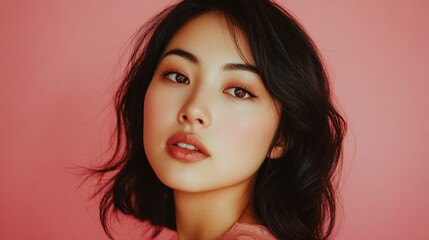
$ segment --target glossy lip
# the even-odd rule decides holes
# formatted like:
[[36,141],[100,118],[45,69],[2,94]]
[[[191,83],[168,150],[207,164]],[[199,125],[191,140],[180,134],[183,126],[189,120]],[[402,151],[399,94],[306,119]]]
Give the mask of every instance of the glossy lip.
[[[200,141],[197,136],[190,133],[182,132],[178,132],[169,138],[166,143],[166,149],[170,156],[176,159],[187,162],[195,162],[203,160],[209,157],[210,155],[204,145]],[[176,146],[177,142],[181,142],[186,144],[190,144],[198,148],[198,151],[189,150]]]

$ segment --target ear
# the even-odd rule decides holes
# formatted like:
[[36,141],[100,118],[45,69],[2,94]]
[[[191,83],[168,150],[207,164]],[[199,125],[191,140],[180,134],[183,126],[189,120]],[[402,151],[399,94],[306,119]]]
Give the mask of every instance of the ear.
[[277,159],[283,156],[286,148],[286,143],[285,139],[282,134],[282,136],[280,136],[274,147],[273,147],[271,151],[268,155],[270,159]]

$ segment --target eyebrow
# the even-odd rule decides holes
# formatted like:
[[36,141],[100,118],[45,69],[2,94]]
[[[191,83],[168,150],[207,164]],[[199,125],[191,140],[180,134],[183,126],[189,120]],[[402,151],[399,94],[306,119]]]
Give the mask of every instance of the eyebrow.
[[[223,66],[224,71],[247,71],[252,72],[259,75],[259,70],[258,72],[257,67],[249,64],[235,63],[228,63]],[[162,55],[161,60],[166,57],[170,55],[176,55],[181,57],[195,64],[199,64],[199,61],[197,57],[191,53],[184,50],[182,49],[176,48],[169,51]]]
[[196,56],[184,50],[180,49],[173,49],[165,53],[161,58],[161,60],[166,57],[170,55],[176,55],[186,59],[195,64],[198,64],[199,62],[199,61]]
[[238,71],[236,70],[247,71],[252,72],[259,75],[259,73],[256,67],[252,65],[247,64],[229,63],[230,64],[225,64],[223,68],[226,71]]

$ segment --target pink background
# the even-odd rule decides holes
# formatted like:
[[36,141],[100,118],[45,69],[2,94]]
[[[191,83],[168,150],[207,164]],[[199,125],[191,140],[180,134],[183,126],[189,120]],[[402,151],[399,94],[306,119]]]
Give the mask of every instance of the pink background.
[[[116,81],[121,74],[126,57],[121,57],[130,36],[146,19],[165,6],[170,1],[123,1],[103,0],[47,1],[1,0],[0,14],[0,239],[106,239],[99,224],[96,205],[86,199],[89,189],[88,184],[78,188],[81,179],[72,172],[75,165],[87,165],[99,158],[106,148],[112,111],[110,101]],[[384,239],[396,240],[409,239],[429,239],[429,179],[428,175],[429,163],[429,66],[427,58],[429,54],[429,2],[424,0],[405,1],[335,0],[318,1],[302,0],[280,1],[296,15],[314,38],[327,61],[337,97],[348,119],[350,128],[345,150],[345,168],[341,187],[344,217],[337,239],[361,240]],[[132,230],[126,227],[119,230],[122,239],[139,239],[126,234]]]

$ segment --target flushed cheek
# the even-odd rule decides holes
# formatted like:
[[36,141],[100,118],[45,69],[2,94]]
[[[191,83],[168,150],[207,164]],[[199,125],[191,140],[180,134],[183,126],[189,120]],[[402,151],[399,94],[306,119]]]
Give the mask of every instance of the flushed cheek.
[[161,147],[163,136],[167,127],[172,125],[171,122],[175,120],[174,111],[172,103],[174,103],[170,97],[164,97],[167,95],[157,87],[151,86],[148,90],[145,97],[144,106],[144,127],[143,131],[144,147],[147,153],[154,150],[152,149],[157,149]]
[[236,154],[242,158],[256,158],[261,160],[265,158],[275,132],[278,122],[276,117],[272,115],[272,118],[261,118],[261,115],[252,115],[254,116],[240,117],[225,117],[221,119],[219,125],[220,127],[217,132],[217,139],[221,139],[222,147],[230,150],[232,154]]
[[156,129],[166,127],[164,126],[160,126],[163,122],[168,121],[175,121],[178,106],[177,99],[180,99],[180,97],[176,96],[170,91],[159,83],[155,82],[150,85],[145,97],[144,104],[144,124],[146,130],[146,125],[156,127]]

